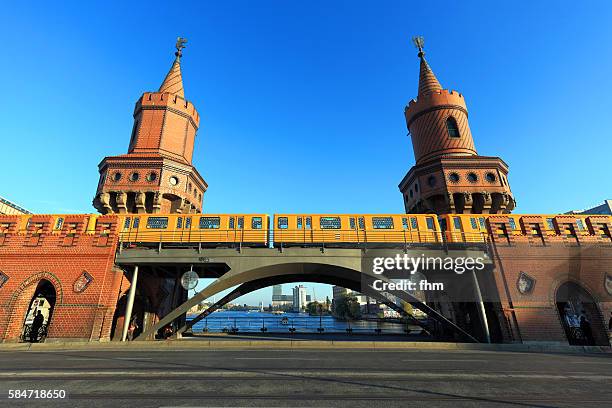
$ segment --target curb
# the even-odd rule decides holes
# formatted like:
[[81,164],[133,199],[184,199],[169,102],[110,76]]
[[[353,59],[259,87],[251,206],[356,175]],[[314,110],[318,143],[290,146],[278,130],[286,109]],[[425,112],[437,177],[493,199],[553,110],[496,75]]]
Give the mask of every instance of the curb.
[[167,341],[143,342],[64,342],[42,343],[0,343],[0,352],[17,351],[53,351],[70,350],[103,351],[143,351],[164,349],[169,350],[212,349],[235,349],[239,348],[260,349],[359,349],[379,350],[394,349],[474,351],[509,352],[552,353],[578,354],[612,353],[612,348],[603,346],[576,346],[549,344],[484,344],[462,343],[424,342],[351,341],[323,340],[200,340],[194,341],[174,340]]

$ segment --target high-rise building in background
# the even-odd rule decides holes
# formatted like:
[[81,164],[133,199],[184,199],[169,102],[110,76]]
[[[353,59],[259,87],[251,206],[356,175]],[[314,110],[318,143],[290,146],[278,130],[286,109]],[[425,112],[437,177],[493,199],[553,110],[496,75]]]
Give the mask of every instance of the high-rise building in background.
[[306,289],[303,285],[299,285],[293,288],[293,311],[301,311],[305,310],[307,303],[307,296]]

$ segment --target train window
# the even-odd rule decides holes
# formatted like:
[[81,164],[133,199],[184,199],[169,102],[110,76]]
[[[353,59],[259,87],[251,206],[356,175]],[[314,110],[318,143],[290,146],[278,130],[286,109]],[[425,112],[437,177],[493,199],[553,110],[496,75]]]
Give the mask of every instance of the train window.
[[306,229],[310,229],[312,228],[312,224],[311,217],[306,217]]
[[418,229],[418,224],[417,219],[416,217],[412,217],[410,218],[411,228],[414,229]]
[[55,229],[61,229],[63,225],[64,219],[65,218],[59,217],[57,220],[56,224]]
[[166,229],[168,226],[168,217],[148,217],[147,222],[146,228],[149,229]]
[[352,216],[349,220],[350,225],[350,229],[354,230],[356,227],[355,218],[353,217]]
[[131,219],[130,217],[126,217],[124,223],[124,229],[128,229],[130,227]]
[[576,222],[577,225],[579,230],[584,231],[585,229],[585,227],[582,219],[577,219]]
[[552,231],[552,232],[556,232],[555,231],[554,221],[553,218],[547,218],[546,221],[548,229]]
[[244,227],[244,217],[238,217],[237,223],[238,225],[238,229],[243,229]]
[[177,220],[177,229],[181,229],[183,224],[183,219],[182,217],[178,217]]
[[199,224],[199,228],[202,229],[219,229],[220,227],[220,217],[200,217]]
[[512,230],[515,230],[516,228],[516,224],[514,219],[513,218],[509,218],[508,221],[509,221],[509,225]]
[[253,217],[252,220],[252,229],[262,229],[262,217]]
[[363,217],[359,217],[358,220],[359,229],[360,229],[364,230],[365,228],[365,222]]
[[288,217],[279,217],[277,222],[278,228],[279,229],[287,229],[288,227]]
[[341,227],[341,222],[340,217],[321,217],[320,220],[320,228],[323,229],[340,229]]
[[461,219],[458,217],[453,217],[453,221],[454,229],[459,230],[461,230]]
[[302,229],[303,227],[303,219],[302,217],[298,217],[297,220],[297,227],[298,229]]
[[404,230],[408,229],[408,219],[404,217],[402,219],[402,226]]
[[434,219],[430,217],[427,217],[426,220],[426,224],[428,229],[430,230],[434,230]]
[[471,225],[472,229],[478,229],[478,223],[476,219],[477,218],[471,217],[470,220]]
[[185,223],[185,227],[186,229],[190,229],[191,227],[191,217],[186,217]]
[[139,226],[139,217],[135,217],[133,223],[133,228],[138,228]]
[[372,220],[373,228],[376,229],[393,229],[393,221],[391,217],[373,217]]
[[229,229],[234,229],[235,227],[235,221],[234,217],[230,217],[229,220]]
[[480,227],[481,229],[485,230],[486,228],[485,218],[484,217],[480,217],[479,219]]

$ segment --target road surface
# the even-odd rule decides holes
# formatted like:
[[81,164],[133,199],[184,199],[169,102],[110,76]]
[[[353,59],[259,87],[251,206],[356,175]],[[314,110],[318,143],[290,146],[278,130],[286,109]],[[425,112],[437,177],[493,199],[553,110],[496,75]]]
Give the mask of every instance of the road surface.
[[[118,351],[0,351],[0,406],[103,407],[172,407],[177,406],[200,407],[300,407],[460,407],[597,407],[612,406],[612,354],[583,354],[579,355],[502,352],[436,350],[359,350],[215,349],[193,350]],[[25,390],[29,389],[65,390],[67,398],[55,400],[7,400],[9,390]]]

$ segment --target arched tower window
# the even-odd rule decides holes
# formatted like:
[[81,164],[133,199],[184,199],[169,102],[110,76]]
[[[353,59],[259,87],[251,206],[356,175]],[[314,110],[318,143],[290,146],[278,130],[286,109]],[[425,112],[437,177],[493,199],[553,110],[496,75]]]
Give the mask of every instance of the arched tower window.
[[449,137],[455,138],[459,138],[461,136],[460,135],[456,120],[451,116],[449,116],[446,121],[447,132],[448,132]]

